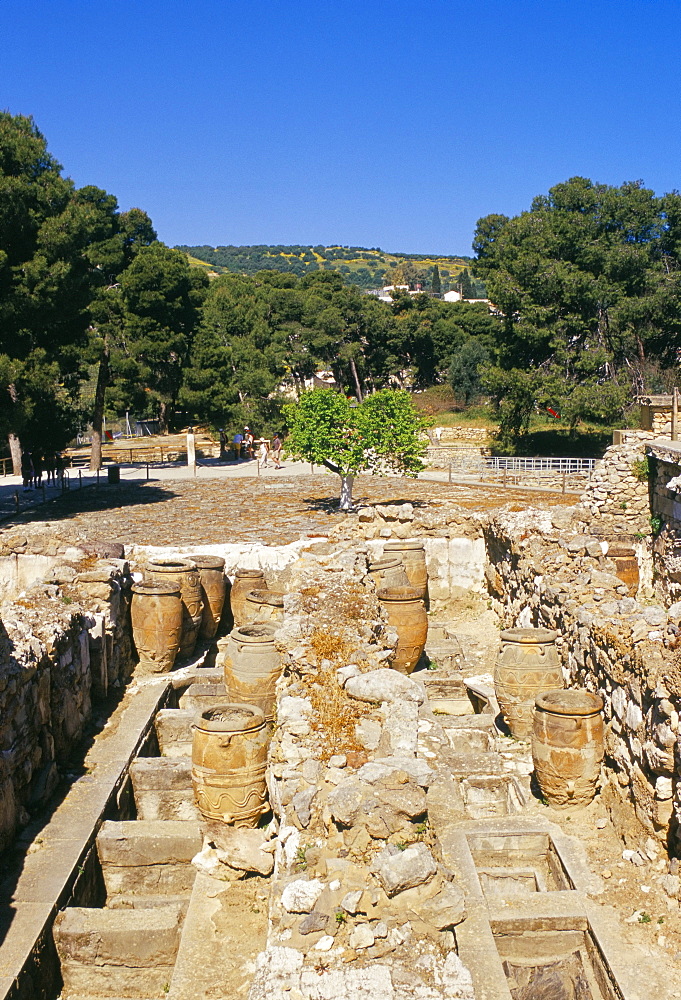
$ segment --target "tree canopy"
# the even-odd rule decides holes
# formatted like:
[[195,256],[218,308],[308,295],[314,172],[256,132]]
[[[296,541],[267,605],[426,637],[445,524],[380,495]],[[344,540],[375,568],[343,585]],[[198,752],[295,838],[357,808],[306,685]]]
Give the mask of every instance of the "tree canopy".
[[635,392],[644,392],[666,366],[677,364],[681,338],[681,196],[676,192],[658,198],[638,180],[614,188],[577,176],[534,199],[530,209],[513,218],[492,214],[478,221],[474,242],[476,275],[484,279],[489,295],[502,316],[498,334],[498,365],[488,368],[482,379],[488,390],[507,403],[506,413],[524,410],[522,420],[516,415],[508,426],[514,433],[527,424],[527,408],[550,398],[552,406],[568,413],[571,424],[599,412],[610,419]]
[[353,404],[344,396],[330,389],[319,388],[303,394],[298,402],[287,404],[284,409],[289,429],[286,448],[293,456],[319,465],[324,464],[340,475],[344,482],[340,504],[344,508],[351,506],[352,478],[361,471],[368,470],[380,474],[395,472],[413,476],[424,468],[422,459],[426,446],[421,435],[427,423],[414,409],[410,395],[404,391],[382,390],[367,397],[362,404]]

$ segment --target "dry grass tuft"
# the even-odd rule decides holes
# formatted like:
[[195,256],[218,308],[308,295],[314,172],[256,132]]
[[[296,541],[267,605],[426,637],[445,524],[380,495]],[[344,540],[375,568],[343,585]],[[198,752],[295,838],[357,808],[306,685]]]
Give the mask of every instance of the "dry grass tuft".
[[312,729],[322,738],[321,760],[325,762],[333,755],[350,751],[362,752],[363,748],[355,739],[355,725],[363,716],[363,706],[349,697],[339,683],[335,672],[336,666],[321,668],[314,677],[308,676],[309,696],[313,709]]
[[351,651],[351,647],[343,637],[334,632],[319,628],[315,628],[310,638],[310,644],[315,653],[318,663],[325,659],[331,660],[335,667],[347,664]]

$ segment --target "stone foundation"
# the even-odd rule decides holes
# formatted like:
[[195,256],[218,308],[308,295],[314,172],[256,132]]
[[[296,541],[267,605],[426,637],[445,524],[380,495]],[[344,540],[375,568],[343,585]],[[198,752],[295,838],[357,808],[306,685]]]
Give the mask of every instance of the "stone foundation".
[[88,561],[95,567],[78,575],[76,556],[83,562],[83,551],[50,555],[28,552],[29,544],[24,537],[23,552],[2,557],[22,574],[30,564],[29,577],[39,568],[50,578],[59,577],[63,586],[47,582],[24,591],[14,601],[3,605],[0,639],[2,658],[0,675],[0,850],[10,845],[17,830],[48,802],[58,785],[77,764],[77,747],[93,717],[93,706],[114,689],[120,689],[132,674],[133,656],[128,617],[130,576],[125,561],[106,562]]
[[[422,536],[426,550],[432,599],[446,601],[461,593],[457,588],[480,589],[480,572],[504,627],[539,625],[559,630],[564,672],[569,684],[600,693],[604,697],[607,740],[606,776],[615,813],[622,808],[622,832],[632,814],[658,840],[676,845],[681,809],[673,807],[677,776],[674,760],[681,706],[681,678],[676,647],[681,641],[681,604],[670,609],[653,603],[651,539],[631,539],[638,553],[641,580],[637,596],[632,596],[615,574],[616,566],[607,556],[608,540],[589,534],[588,515],[579,509],[540,509],[484,515],[403,506],[388,508],[378,506],[361,510],[351,524],[349,520],[336,534],[369,539],[373,556],[381,553],[379,538]],[[469,558],[468,573],[461,567]],[[447,552],[447,560],[437,554]]]

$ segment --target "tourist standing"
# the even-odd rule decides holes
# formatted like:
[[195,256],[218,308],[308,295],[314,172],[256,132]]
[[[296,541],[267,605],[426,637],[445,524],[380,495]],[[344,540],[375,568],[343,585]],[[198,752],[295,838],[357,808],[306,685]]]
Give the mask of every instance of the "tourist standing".
[[26,450],[22,451],[21,464],[21,469],[23,484],[23,489],[27,492],[31,487],[33,476],[33,465],[31,451]]
[[267,441],[263,438],[259,441],[258,456],[258,465],[263,468],[267,466],[267,461],[269,450]]
[[271,452],[276,469],[280,469],[282,467],[280,459],[282,447],[282,442],[278,433],[276,432],[272,441]]
[[249,427],[247,425],[244,429],[244,441],[247,458],[252,459],[254,456],[254,436]]
[[235,457],[237,461],[241,459],[242,451],[242,444],[244,439],[242,433],[236,432],[232,440]]
[[38,451],[33,454],[33,464],[34,478],[33,480],[35,488],[39,488],[42,484],[43,460],[42,453]]

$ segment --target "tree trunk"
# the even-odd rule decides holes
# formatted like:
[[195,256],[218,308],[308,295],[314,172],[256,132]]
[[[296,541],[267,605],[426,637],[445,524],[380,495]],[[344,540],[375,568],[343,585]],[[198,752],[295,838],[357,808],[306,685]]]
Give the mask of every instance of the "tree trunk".
[[363,394],[354,358],[350,356],[350,367],[355,385],[357,401],[361,404],[363,401]]
[[162,401],[159,405],[159,432],[162,434],[168,434],[168,404]]
[[350,475],[342,475],[341,478],[340,505],[340,510],[353,510],[352,492],[354,476]]
[[105,392],[109,382],[109,349],[105,346],[99,366],[92,421],[92,436],[90,466],[90,471],[99,471],[102,466],[102,432],[104,415]]
[[21,465],[21,460],[22,450],[19,437],[13,432],[8,433],[8,441],[12,460],[13,472],[14,476],[21,476],[22,472]]

